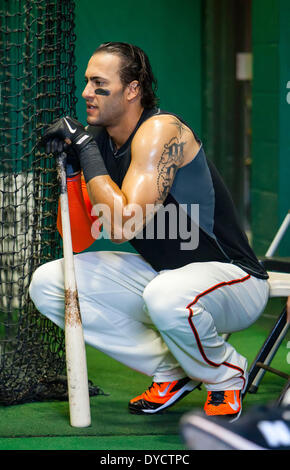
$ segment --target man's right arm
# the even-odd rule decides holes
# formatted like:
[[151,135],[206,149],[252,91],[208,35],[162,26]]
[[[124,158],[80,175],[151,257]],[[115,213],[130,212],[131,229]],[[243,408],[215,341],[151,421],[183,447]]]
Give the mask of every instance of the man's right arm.
[[[87,185],[90,198],[93,206],[105,210],[102,219],[104,226],[112,241],[116,243],[122,243],[134,238],[137,234],[150,219],[166,198],[173,182],[177,170],[184,162],[184,149],[186,145],[186,139],[181,136],[178,127],[172,123],[172,117],[159,116],[148,120],[137,131],[131,144],[131,162],[120,189],[113,181],[109,175],[97,176],[89,181]],[[123,230],[130,226],[132,231]],[[134,224],[130,223],[134,218]]]

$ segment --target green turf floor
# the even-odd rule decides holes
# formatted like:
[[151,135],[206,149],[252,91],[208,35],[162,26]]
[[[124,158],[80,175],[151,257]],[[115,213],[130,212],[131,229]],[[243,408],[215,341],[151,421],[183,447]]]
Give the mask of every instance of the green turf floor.
[[[140,393],[151,384],[151,379],[124,366],[88,346],[87,351],[89,378],[107,394],[91,398],[91,411],[92,423],[90,427],[82,429],[72,428],[69,423],[69,411],[67,402],[56,402],[34,403],[5,407],[0,407],[0,450],[156,450],[185,450],[179,432],[180,419],[187,412],[202,408],[206,397],[206,389],[197,390],[186,397],[163,415],[148,416],[130,415],[127,410],[127,404],[130,398]],[[251,363],[264,340],[267,331],[269,331],[274,322],[271,311],[267,311],[249,330],[233,334],[229,340]],[[263,379],[257,394],[247,394],[243,408],[245,414],[254,405],[272,402],[278,398],[285,382],[284,379],[267,372]],[[272,366],[285,372],[289,371],[288,361],[290,349],[288,334],[272,362]]]

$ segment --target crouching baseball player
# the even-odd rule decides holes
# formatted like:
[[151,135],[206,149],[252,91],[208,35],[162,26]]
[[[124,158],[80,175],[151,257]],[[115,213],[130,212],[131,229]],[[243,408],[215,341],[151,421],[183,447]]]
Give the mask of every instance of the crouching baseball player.
[[[224,415],[233,421],[241,412],[241,392],[247,382],[247,360],[222,338],[221,334],[246,329],[259,317],[268,299],[267,274],[256,258],[239,223],[230,195],[213,164],[206,158],[202,143],[181,117],[158,109],[154,86],[155,80],[146,54],[138,47],[124,43],[107,43],[99,46],[90,59],[85,74],[86,84],[83,94],[87,109],[87,128],[67,115],[51,124],[43,135],[42,141],[50,152],[65,144],[68,155],[67,176],[74,252],[76,276],[86,342],[133,369],[152,377],[152,383],[145,392],[129,401],[130,413],[154,414],[169,408],[202,382],[208,393],[204,408],[206,415]],[[34,274],[30,287],[30,295],[37,309],[62,328],[64,323],[63,263],[61,259],[40,266]],[[95,241],[101,227],[115,243],[130,242],[135,252],[109,251],[80,253]],[[58,228],[61,234],[61,223],[58,217]]]

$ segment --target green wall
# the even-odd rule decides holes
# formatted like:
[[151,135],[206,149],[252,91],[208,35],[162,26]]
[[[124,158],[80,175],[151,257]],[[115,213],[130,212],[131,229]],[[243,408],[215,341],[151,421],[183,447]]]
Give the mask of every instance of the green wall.
[[[289,0],[280,0],[280,48],[279,52],[280,56],[280,84],[279,107],[279,139],[280,143],[279,152],[279,165],[280,169],[279,176],[279,192],[281,196],[279,202],[279,222],[284,219],[285,215],[290,209],[290,92],[290,54],[289,50],[290,40],[290,4]],[[281,254],[285,256],[290,256],[290,228],[285,239],[285,243],[282,244]]]
[[[201,33],[201,0],[182,0],[178,3],[174,0],[148,0],[144,2],[137,2],[112,0],[108,3],[89,0],[76,0],[75,20],[76,42],[76,63],[77,67],[76,76],[77,115],[79,120],[85,124],[86,120],[85,104],[81,96],[84,85],[84,75],[88,60],[100,43],[110,41],[121,41],[133,43],[144,49],[148,55],[152,65],[153,71],[158,81],[158,95],[160,99],[160,107],[169,111],[182,115],[200,136],[202,131],[201,126]],[[112,249],[131,250],[129,244],[113,245],[108,241],[102,240],[95,243],[98,249]]]
[[151,61],[152,67],[159,84],[160,107],[176,113],[180,113],[195,129],[197,133],[201,133],[201,53],[200,49],[201,37],[201,23],[200,0],[183,0],[178,3],[174,0],[165,0],[138,2],[111,0],[110,3],[87,0],[76,0],[76,63],[78,68],[76,75],[77,95],[79,99],[77,110],[79,119],[85,120],[85,108],[81,94],[84,84],[84,74],[88,60],[99,44],[108,41],[121,41],[134,43],[145,50]]
[[[287,101],[287,84],[290,79],[290,56],[289,52],[290,36],[290,2],[286,0],[253,0],[252,20],[253,28],[253,81],[252,146],[252,222],[253,244],[257,253],[261,255],[265,253],[277,230],[290,207],[290,144],[289,139],[290,105]],[[280,254],[289,256],[290,240],[289,234],[281,246]]]

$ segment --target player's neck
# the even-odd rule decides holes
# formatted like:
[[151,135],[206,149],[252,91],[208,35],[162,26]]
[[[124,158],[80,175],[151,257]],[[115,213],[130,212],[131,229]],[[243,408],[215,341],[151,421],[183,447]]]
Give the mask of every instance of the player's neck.
[[121,147],[128,139],[134,130],[143,112],[144,108],[140,105],[128,110],[122,117],[120,121],[117,125],[105,128],[106,129],[114,143],[117,149]]

